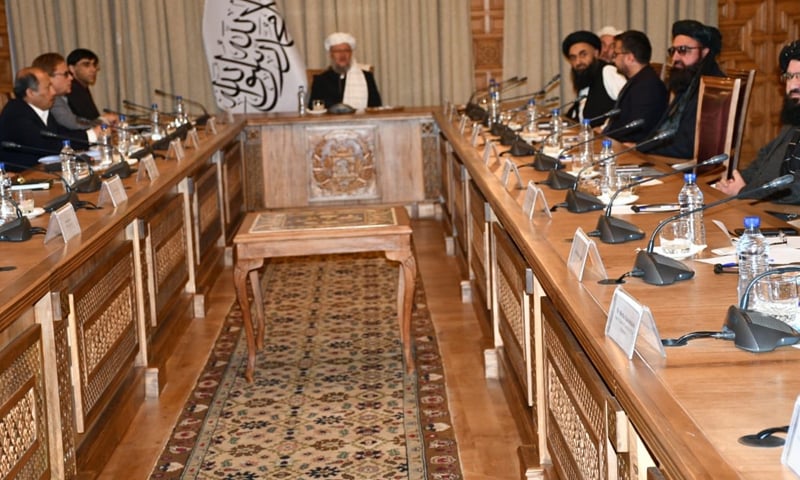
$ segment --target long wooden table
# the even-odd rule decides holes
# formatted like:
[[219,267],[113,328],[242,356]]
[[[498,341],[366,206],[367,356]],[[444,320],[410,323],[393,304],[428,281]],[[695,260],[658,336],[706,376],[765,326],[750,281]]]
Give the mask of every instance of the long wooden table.
[[[758,479],[797,478],[780,463],[781,449],[750,448],[736,441],[741,436],[788,423],[800,388],[800,351],[791,347],[757,355],[737,349],[731,341],[697,339],[684,347],[668,349],[666,358],[638,353],[630,360],[603,331],[615,286],[597,284],[598,277],[589,275],[581,282],[568,271],[566,263],[575,229],[594,230],[601,212],[575,214],[559,207],[550,218],[538,211],[531,220],[522,210],[524,192],[499,181],[506,156],[484,163],[482,135],[474,147],[469,126],[461,134],[457,120],[436,113],[443,137],[442,150],[446,217],[454,253],[461,259],[463,282],[493,331],[497,364],[486,367],[497,370],[525,443],[518,449],[525,473],[533,479],[545,472],[561,478],[745,478]],[[694,279],[662,287],[650,285],[638,279],[628,279],[623,288],[652,311],[661,337],[674,338],[694,330],[720,330],[728,307],[736,302],[736,275],[715,275],[711,265],[689,260],[687,264],[696,271]],[[600,255],[611,279],[632,269],[637,249],[645,248],[651,231],[670,213],[633,214],[620,216],[640,226],[648,234],[643,240],[614,245],[597,242]],[[725,236],[709,220],[720,219],[731,229],[741,225],[744,215],[758,213],[767,227],[784,224],[746,200],[737,200],[705,212],[709,250],[731,245]],[[657,186],[639,188],[639,203],[675,203],[683,179],[673,175]],[[524,166],[532,157],[512,158],[519,167],[523,182],[544,180],[548,174]],[[565,201],[565,192],[542,187],[549,206]],[[649,159],[634,153],[620,156],[619,163],[640,163]],[[702,183],[707,203],[724,197]]]

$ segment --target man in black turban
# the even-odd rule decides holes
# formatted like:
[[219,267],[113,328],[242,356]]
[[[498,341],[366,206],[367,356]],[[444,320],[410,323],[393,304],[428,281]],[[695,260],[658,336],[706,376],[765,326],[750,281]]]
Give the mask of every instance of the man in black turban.
[[[600,38],[592,32],[586,31],[577,31],[567,35],[562,44],[562,52],[570,63],[572,68],[571,73],[573,85],[578,96],[587,95],[586,99],[576,104],[567,112],[566,116],[580,122],[584,118],[593,118],[605,113],[613,108],[618,95],[627,80],[620,74],[613,65],[607,63],[599,58],[599,54],[602,47]],[[592,126],[599,126],[603,121],[602,119],[594,122]]]
[[[800,39],[784,47],[780,53],[779,60],[781,71],[781,78],[785,83],[785,93],[781,116],[783,127],[777,137],[760,149],[755,160],[742,172],[734,171],[732,180],[723,179],[716,184],[716,188],[731,196],[742,191],[746,192],[756,188],[780,176],[791,173],[797,177],[800,172]],[[800,204],[800,182],[796,180],[790,187],[777,192],[768,198],[777,203]]]
[[716,61],[716,57],[721,52],[722,40],[720,31],[712,26],[707,26],[694,20],[682,20],[674,23],[672,27],[672,45],[668,50],[672,63],[670,72],[669,85],[673,98],[664,117],[655,130],[666,130],[677,129],[676,135],[663,143],[641,149],[654,154],[678,158],[689,159],[694,158],[695,131],[700,76],[725,76]]

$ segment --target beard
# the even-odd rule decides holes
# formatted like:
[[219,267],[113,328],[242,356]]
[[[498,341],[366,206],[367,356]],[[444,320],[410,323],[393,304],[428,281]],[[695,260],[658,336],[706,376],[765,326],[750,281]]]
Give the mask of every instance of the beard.
[[596,58],[587,68],[581,71],[575,70],[574,67],[571,71],[573,85],[576,91],[579,91],[590,86],[595,78],[601,72],[602,65]]
[[699,71],[699,62],[691,66],[680,68],[673,67],[669,74],[669,90],[676,93],[682,93],[687,89]]
[[793,94],[800,94],[800,89],[794,89],[786,94],[781,112],[781,120],[784,125],[800,126],[800,100],[791,96]]

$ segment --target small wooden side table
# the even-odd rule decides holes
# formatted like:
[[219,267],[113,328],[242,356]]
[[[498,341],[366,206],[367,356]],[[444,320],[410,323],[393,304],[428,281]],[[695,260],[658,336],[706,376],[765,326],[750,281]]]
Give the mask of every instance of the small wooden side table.
[[[263,266],[264,258],[383,251],[387,259],[400,263],[397,309],[400,332],[407,372],[412,373],[414,369],[410,328],[413,299],[417,269],[411,246],[411,229],[408,214],[403,207],[327,207],[269,211],[248,213],[233,240],[235,257],[234,282],[238,300],[242,310],[248,348],[247,381],[252,383],[256,353],[264,347],[264,307],[257,270]],[[251,282],[257,317],[252,319],[247,287],[248,274]]]

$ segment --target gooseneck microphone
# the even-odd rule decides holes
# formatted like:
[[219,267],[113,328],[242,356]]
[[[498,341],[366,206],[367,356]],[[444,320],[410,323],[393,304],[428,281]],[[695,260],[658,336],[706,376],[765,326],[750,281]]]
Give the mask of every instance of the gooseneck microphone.
[[[572,189],[567,191],[565,201],[567,209],[573,213],[583,213],[598,210],[605,208],[605,204],[593,195],[577,190],[579,180],[587,169],[592,168],[608,159],[617,157],[650,143],[661,141],[674,135],[676,130],[665,130],[657,133],[651,137],[640,142],[639,143],[615,153],[611,156],[594,161],[579,171],[577,175]],[[638,123],[642,119],[637,119],[629,124]]]
[[[489,87],[476,89],[470,96],[465,108],[465,113],[471,120],[483,122],[488,118],[488,112],[476,103],[474,103],[480,93],[481,98],[485,93],[489,91]],[[501,81],[498,85],[498,89],[502,85],[504,85],[510,82],[515,82],[519,80],[519,76],[515,76]]]
[[[557,74],[552,78],[540,89],[536,91],[507,98],[502,101],[506,102],[528,98],[532,98],[538,96],[545,95],[560,79],[560,74]],[[546,99],[543,103],[547,103]]]
[[632,275],[642,277],[646,283],[656,285],[668,285],[678,281],[691,279],[694,275],[694,271],[681,262],[654,252],[655,239],[659,232],[668,224],[676,220],[728,202],[745,196],[752,197],[754,194],[760,196],[771,190],[778,189],[790,185],[794,180],[793,174],[786,174],[745,193],[740,193],[669,217],[659,223],[653,231],[649,240],[647,248],[638,252],[636,258]]
[[[205,125],[207,121],[211,116],[205,106],[201,103],[197,101],[180,96],[185,103],[199,107],[203,111],[203,115],[200,116],[195,119],[195,123],[198,125]],[[179,96],[175,94],[164,91],[160,89],[155,89],[154,93],[161,96],[172,98],[177,100]]]
[[[65,193],[51,199],[42,208],[47,212],[53,212],[67,203],[71,203],[76,210],[81,207],[87,204],[79,199],[77,194],[62,175],[46,170],[41,170],[46,174],[48,174],[60,180],[64,187]],[[35,153],[42,153],[43,149],[32,147],[23,146],[13,142],[3,141],[0,144],[4,149],[30,152]],[[4,162],[8,165],[25,170],[33,168],[26,165]]]
[[605,214],[599,217],[597,226],[595,231],[588,233],[591,236],[599,236],[604,243],[614,244],[637,240],[644,238],[645,232],[631,223],[611,216],[613,203],[620,193],[625,190],[652,180],[674,175],[688,171],[698,167],[703,167],[717,165],[724,162],[728,159],[728,155],[724,153],[712,157],[695,165],[687,165],[672,171],[655,175],[648,176],[617,189],[610,197],[607,204]]

